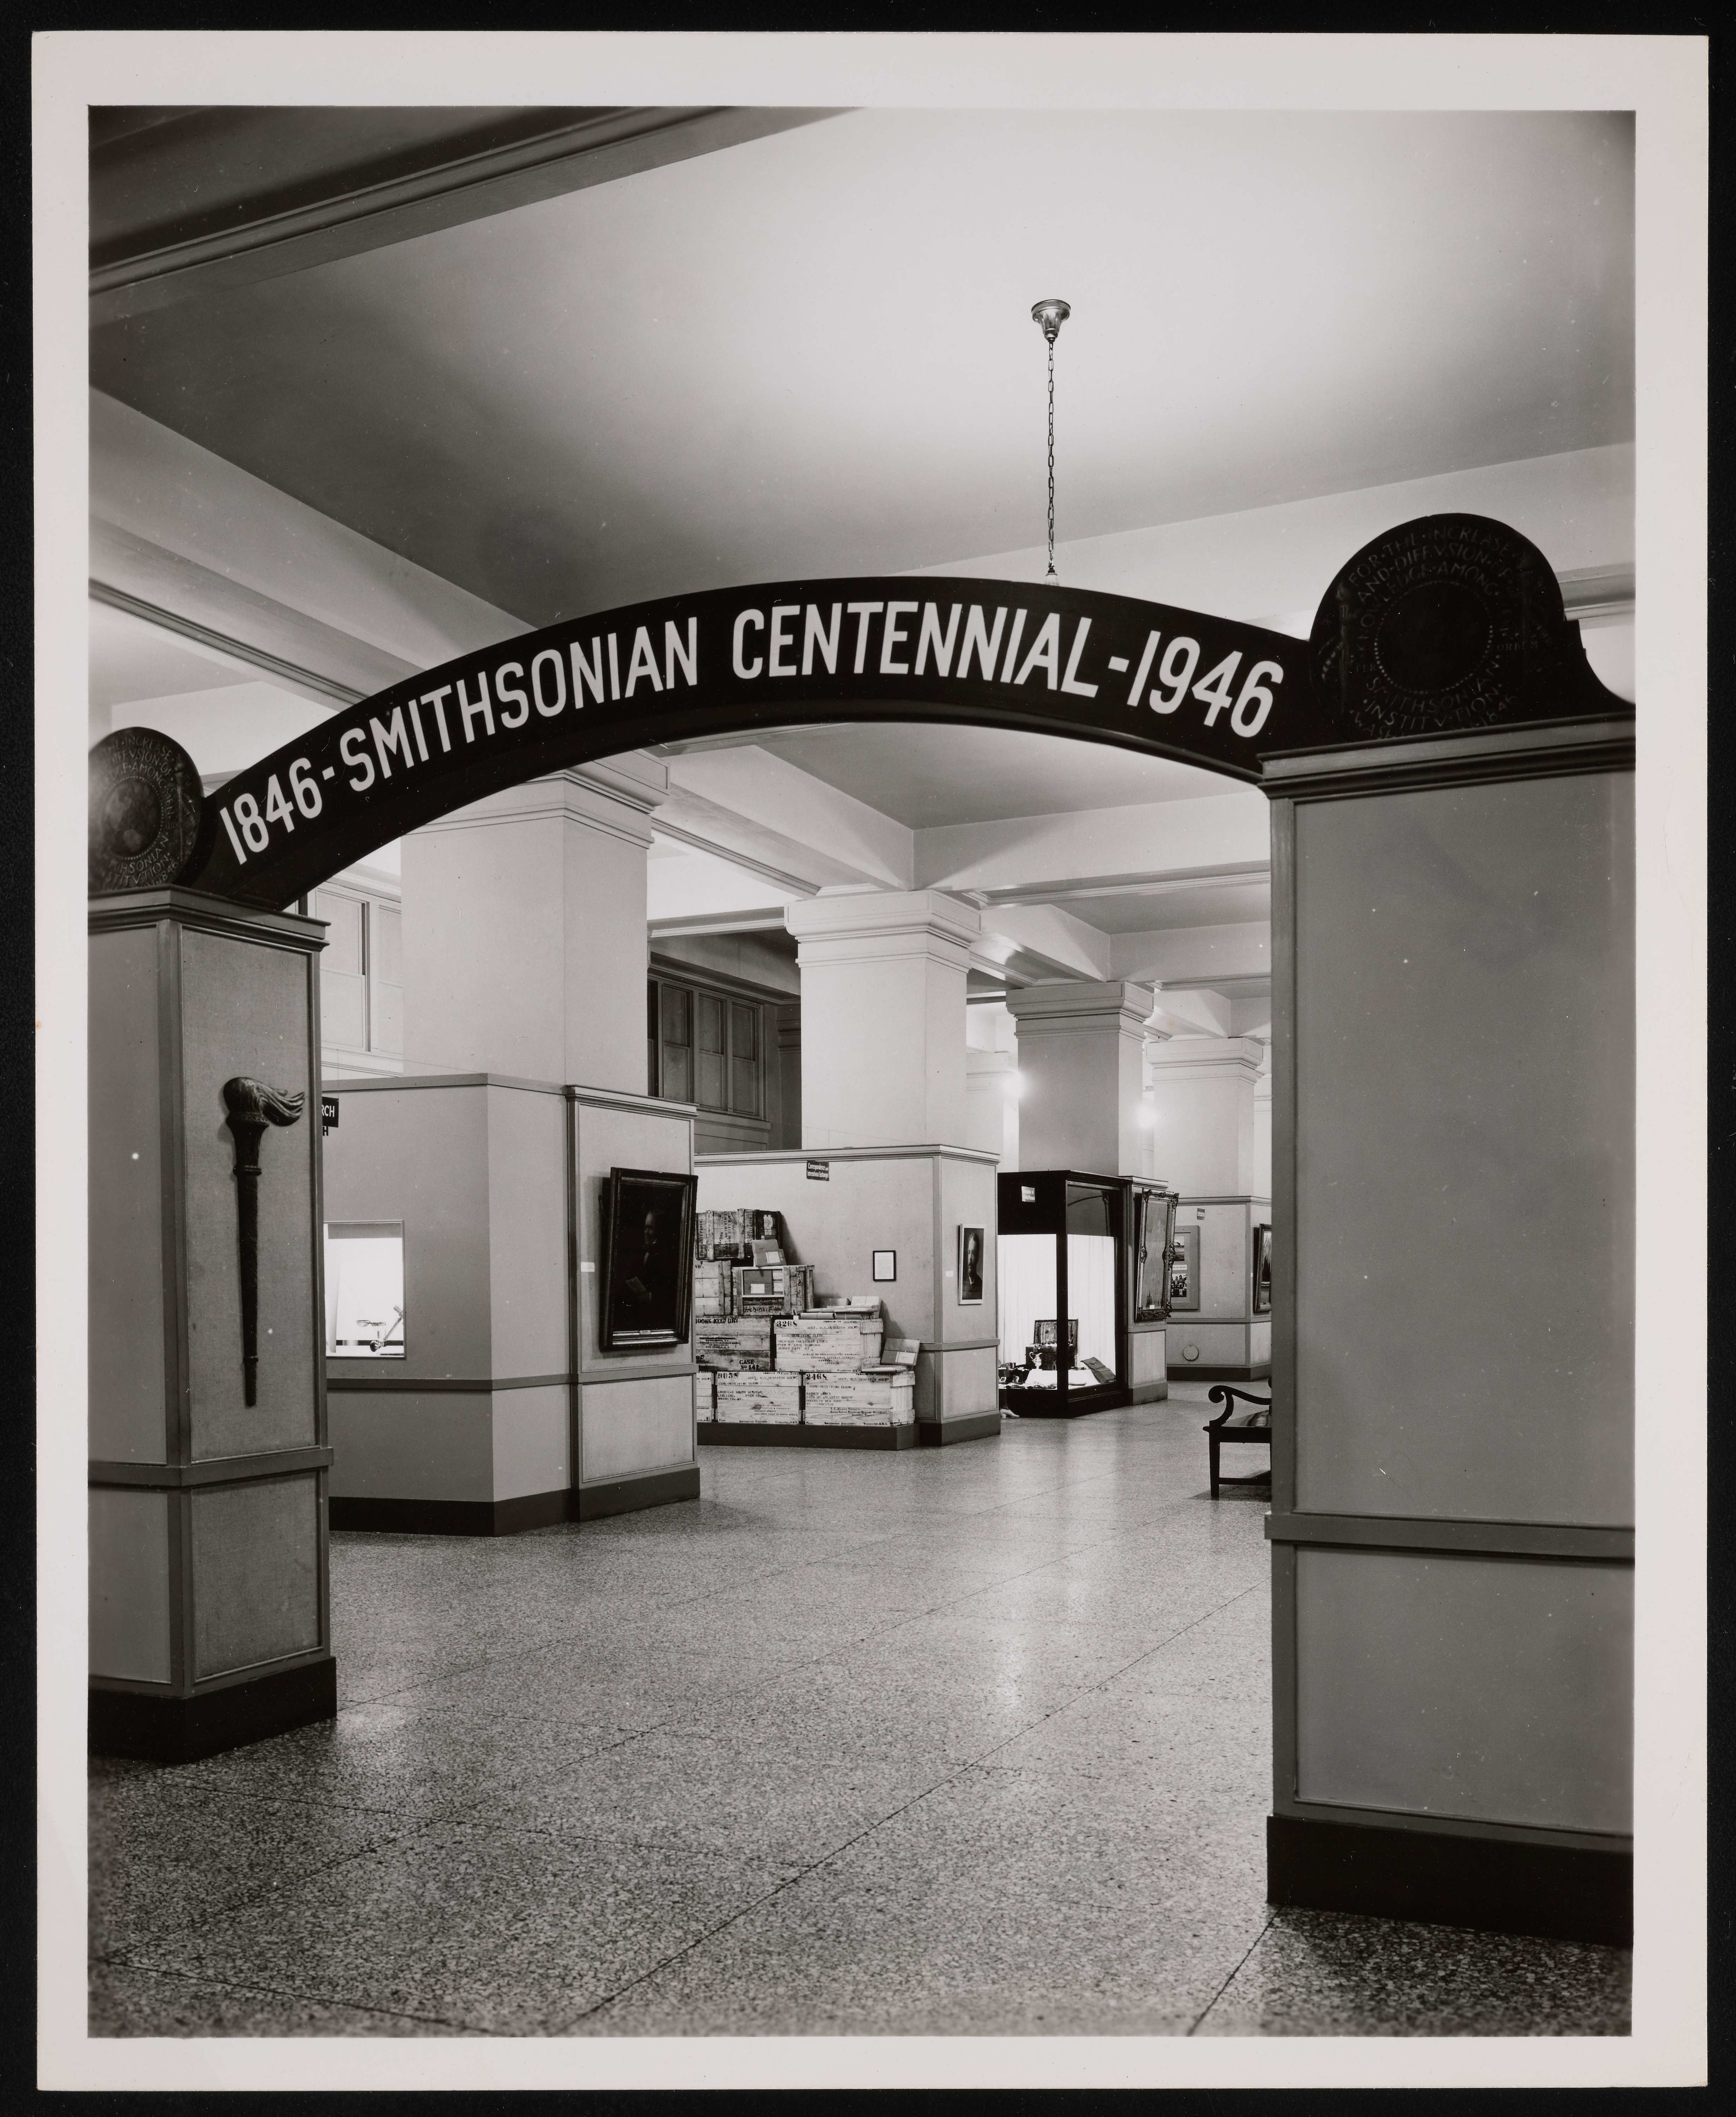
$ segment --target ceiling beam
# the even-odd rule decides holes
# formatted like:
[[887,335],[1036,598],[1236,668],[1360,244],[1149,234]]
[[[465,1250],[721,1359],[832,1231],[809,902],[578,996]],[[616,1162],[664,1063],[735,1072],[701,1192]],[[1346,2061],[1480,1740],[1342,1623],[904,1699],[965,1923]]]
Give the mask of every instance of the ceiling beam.
[[1255,860],[1167,870],[1159,876],[1148,873],[1052,880],[972,893],[986,906],[1078,901],[1128,896],[1161,897],[1175,893],[1234,887],[1269,880],[1270,860]]
[[[454,153],[451,142],[430,141],[419,164],[383,180],[348,184],[335,172],[331,188],[305,202],[283,207],[275,191],[253,204],[242,201],[218,230],[173,224],[143,231],[132,245],[111,244],[89,274],[91,325],[111,323],[196,295],[291,274],[838,115],[832,108],[652,106],[546,113],[547,125],[500,144]],[[474,114],[455,111],[455,136]],[[156,128],[157,136],[173,133],[169,124]]]

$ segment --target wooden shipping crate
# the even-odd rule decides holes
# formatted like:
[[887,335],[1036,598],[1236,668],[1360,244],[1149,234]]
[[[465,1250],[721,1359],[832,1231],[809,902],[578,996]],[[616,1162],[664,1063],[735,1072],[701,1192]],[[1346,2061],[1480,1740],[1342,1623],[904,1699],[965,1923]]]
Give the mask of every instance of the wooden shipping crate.
[[716,1418],[718,1423],[769,1423],[799,1425],[801,1419],[801,1377],[794,1372],[719,1372],[714,1377],[716,1391]]
[[737,1371],[747,1368],[769,1369],[773,1366],[775,1349],[772,1318],[742,1318],[723,1321],[695,1322],[691,1336],[695,1358],[699,1365],[721,1371]]
[[736,1266],[732,1269],[732,1312],[738,1317],[797,1315],[811,1303],[813,1267],[778,1263],[773,1265]]
[[694,1321],[726,1321],[732,1315],[732,1266],[727,1263],[700,1262],[694,1270]]
[[806,1420],[810,1425],[905,1425],[914,1422],[914,1379],[908,1371],[882,1369],[875,1372],[852,1374],[817,1373],[805,1377]]
[[809,1311],[799,1317],[776,1319],[778,1363],[811,1372],[852,1372],[880,1360],[884,1328],[878,1318],[871,1321],[847,1314]]

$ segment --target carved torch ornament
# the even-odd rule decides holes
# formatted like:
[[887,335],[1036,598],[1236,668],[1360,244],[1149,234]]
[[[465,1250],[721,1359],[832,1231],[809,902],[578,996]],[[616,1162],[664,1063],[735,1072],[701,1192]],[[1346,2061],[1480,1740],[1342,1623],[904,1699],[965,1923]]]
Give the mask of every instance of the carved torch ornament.
[[237,1076],[225,1082],[221,1089],[235,1146],[234,1172],[238,1187],[245,1404],[256,1404],[257,1370],[258,1183],[261,1176],[260,1144],[267,1126],[286,1127],[297,1123],[302,1114],[304,1097],[300,1092],[281,1092],[259,1081]]

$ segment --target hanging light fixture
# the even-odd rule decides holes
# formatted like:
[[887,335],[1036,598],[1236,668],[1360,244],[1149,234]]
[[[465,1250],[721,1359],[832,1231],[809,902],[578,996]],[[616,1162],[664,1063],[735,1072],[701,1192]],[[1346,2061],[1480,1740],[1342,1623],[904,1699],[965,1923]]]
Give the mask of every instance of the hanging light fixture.
[[1048,564],[1046,580],[1058,582],[1055,560],[1054,385],[1054,346],[1062,324],[1070,314],[1070,306],[1064,299],[1051,298],[1037,302],[1032,311],[1032,319],[1041,326],[1048,347]]

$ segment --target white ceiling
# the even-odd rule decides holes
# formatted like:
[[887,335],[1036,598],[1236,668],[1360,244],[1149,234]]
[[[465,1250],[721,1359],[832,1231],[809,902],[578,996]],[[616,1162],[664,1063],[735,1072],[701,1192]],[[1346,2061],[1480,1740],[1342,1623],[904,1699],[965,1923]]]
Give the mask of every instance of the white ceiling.
[[532,623],[653,594],[754,579],[909,568],[1032,545],[1043,534],[1044,348],[1028,307],[1050,293],[1074,304],[1057,349],[1057,532],[1070,539],[1628,440],[1632,434],[1631,124],[1621,114],[1085,114],[868,110],[846,115],[289,276],[173,304],[93,334],[94,383],[404,556]]
[[1219,795],[1239,783],[1208,771],[1100,745],[1020,731],[937,726],[892,724],[757,733],[750,738],[756,745],[912,828],[986,822]]

